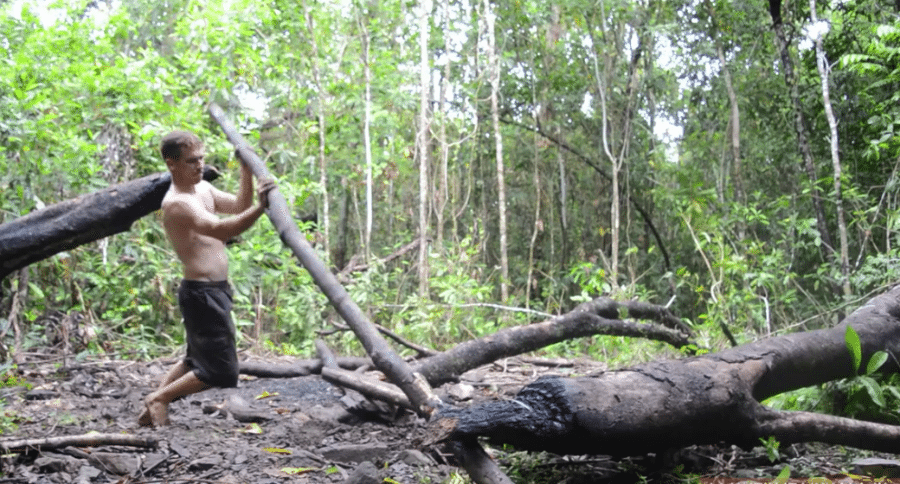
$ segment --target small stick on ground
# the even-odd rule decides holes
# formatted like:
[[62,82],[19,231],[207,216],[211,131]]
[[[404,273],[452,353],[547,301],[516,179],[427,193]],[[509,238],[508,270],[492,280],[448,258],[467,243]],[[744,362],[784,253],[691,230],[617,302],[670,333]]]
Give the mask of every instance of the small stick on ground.
[[41,450],[62,448],[71,446],[76,447],[93,447],[107,445],[116,445],[152,448],[158,446],[158,440],[152,438],[123,434],[85,434],[79,435],[53,437],[37,439],[21,439],[0,441],[0,450],[6,453],[31,449]]

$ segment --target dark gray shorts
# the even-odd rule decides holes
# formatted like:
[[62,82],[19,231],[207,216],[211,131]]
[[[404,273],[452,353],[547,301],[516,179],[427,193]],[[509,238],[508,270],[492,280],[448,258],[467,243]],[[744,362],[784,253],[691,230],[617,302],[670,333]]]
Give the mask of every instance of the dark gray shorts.
[[186,331],[187,353],[184,362],[203,383],[211,386],[228,388],[237,386],[239,370],[235,340],[235,327],[231,317],[232,301],[232,290],[230,284],[226,281],[207,282],[203,281],[183,280],[178,290],[178,298]]

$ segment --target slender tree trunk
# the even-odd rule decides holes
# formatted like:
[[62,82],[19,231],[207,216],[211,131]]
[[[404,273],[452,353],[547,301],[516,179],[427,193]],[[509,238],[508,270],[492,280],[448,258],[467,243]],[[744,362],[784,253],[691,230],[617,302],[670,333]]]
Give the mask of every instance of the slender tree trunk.
[[330,256],[330,209],[327,172],[327,165],[325,153],[326,139],[326,123],[325,110],[326,94],[323,87],[319,65],[319,51],[311,12],[310,12],[305,0],[302,1],[306,19],[306,24],[312,48],[312,64],[314,81],[316,85],[318,101],[317,106],[317,114],[319,145],[318,155],[319,169],[319,181],[322,192],[321,219],[321,231],[323,235],[323,251],[327,263]]
[[428,133],[430,128],[428,108],[430,99],[429,91],[430,75],[428,50],[429,32],[429,18],[432,8],[431,0],[426,0],[420,3],[420,10],[418,18],[420,57],[420,101],[418,130],[416,147],[419,169],[419,236],[421,243],[419,248],[418,267],[419,297],[426,298],[428,291],[428,279],[429,271],[427,253],[428,255],[428,246],[426,242],[428,234],[428,188],[429,182],[428,171]]
[[[540,143],[542,139],[538,133],[533,133],[533,151],[532,155],[533,163],[533,181],[535,192],[534,224],[529,245],[528,258],[528,264],[525,293],[525,307],[530,309],[531,289],[537,286],[536,281],[534,278],[535,266],[534,253],[539,234],[543,229],[543,222],[541,218],[541,201],[542,197],[541,188],[541,179],[539,175],[540,157]],[[538,101],[534,84],[532,84],[532,91],[533,101],[535,105],[543,105],[543,103]],[[537,126],[541,113],[534,112],[534,121]],[[532,61],[532,70],[535,64]]]
[[[733,171],[732,178],[734,189],[734,199],[739,204],[745,204],[745,198],[742,175],[742,161],[740,151],[740,110],[735,89],[719,35],[720,29],[715,10],[710,1],[706,0],[705,3],[713,22],[711,35],[714,42],[717,56],[720,62],[730,106],[730,133]],[[743,228],[739,226],[739,232],[743,233]]]
[[[567,268],[569,255],[568,228],[568,215],[567,211],[568,201],[568,193],[565,156],[564,158],[563,149],[558,147],[556,151],[559,180],[559,201],[560,223],[561,236],[560,239],[560,268],[564,270]],[[562,127],[557,124],[556,129],[558,138],[562,141]]]
[[509,272],[508,253],[505,174],[503,152],[503,142],[499,119],[499,101],[500,69],[498,48],[496,43],[495,30],[495,23],[496,17],[488,0],[483,0],[484,18],[486,22],[489,77],[491,88],[490,100],[491,106],[492,125],[494,133],[497,185],[498,194],[499,242],[501,278],[500,284],[501,294],[501,300],[506,303],[509,299]]
[[449,143],[447,137],[448,112],[447,107],[447,93],[451,71],[451,59],[449,53],[449,35],[445,34],[450,32],[450,8],[449,1],[445,1],[443,7],[444,50],[445,54],[443,73],[440,86],[440,102],[441,122],[439,132],[440,160],[440,172],[438,176],[438,185],[435,195],[436,201],[435,206],[436,222],[436,244],[439,251],[443,251],[444,227],[444,214],[449,201],[448,176],[449,152]]
[[[592,41],[591,53],[601,112],[601,145],[606,156],[610,162],[611,168],[611,201],[610,205],[611,249],[609,268],[610,273],[608,278],[614,290],[617,286],[618,276],[617,272],[618,264],[618,241],[619,183],[618,176],[621,165],[610,146],[609,139],[609,120],[607,110],[607,92],[604,74],[601,70],[598,51],[601,47],[594,35],[593,30],[589,28]],[[604,2],[600,1],[600,14],[604,33],[606,24]]]
[[[849,261],[848,236],[843,205],[842,186],[842,170],[839,152],[839,141],[837,125],[830,99],[829,78],[829,68],[825,56],[822,39],[824,32],[816,39],[815,44],[817,67],[820,75],[824,109],[830,130],[830,148],[833,167],[833,175],[835,195],[835,203],[838,221],[841,281],[842,294],[846,297],[851,296],[851,288],[849,278],[849,272],[850,266]],[[810,0],[811,20],[813,24],[818,23],[815,0]]]
[[818,183],[818,178],[809,143],[808,131],[799,98],[799,91],[795,74],[793,61],[782,21],[781,10],[781,0],[769,0],[770,12],[773,19],[773,27],[775,34],[775,38],[780,55],[786,84],[790,91],[790,95],[794,112],[794,120],[798,138],[798,145],[803,158],[803,164],[812,189],[812,202],[816,216],[817,228],[823,243],[823,254],[826,260],[834,261],[834,246],[830,232],[828,228],[822,201],[823,195]]
[[364,249],[363,247],[364,257],[368,263],[372,251],[371,244],[373,225],[373,167],[370,130],[371,120],[371,79],[370,56],[370,42],[368,28],[364,19],[360,19],[359,23],[362,35],[363,51],[363,62],[365,83],[364,118],[363,134],[365,153],[365,179],[366,195]]

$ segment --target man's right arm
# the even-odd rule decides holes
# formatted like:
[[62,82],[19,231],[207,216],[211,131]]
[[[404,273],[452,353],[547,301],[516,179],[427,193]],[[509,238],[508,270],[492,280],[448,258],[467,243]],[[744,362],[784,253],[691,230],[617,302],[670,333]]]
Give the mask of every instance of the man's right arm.
[[199,234],[215,238],[224,242],[246,231],[264,212],[264,207],[258,204],[236,215],[221,219],[208,212],[198,205],[185,200],[172,200],[164,212],[164,223],[182,230],[192,230]]

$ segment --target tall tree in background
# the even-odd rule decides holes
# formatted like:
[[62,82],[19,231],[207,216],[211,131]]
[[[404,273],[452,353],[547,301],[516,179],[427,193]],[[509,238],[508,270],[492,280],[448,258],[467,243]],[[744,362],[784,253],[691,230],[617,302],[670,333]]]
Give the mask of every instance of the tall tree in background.
[[499,102],[500,78],[501,73],[500,60],[496,38],[496,15],[489,0],[482,0],[482,18],[485,23],[486,35],[487,66],[490,85],[490,102],[496,165],[497,195],[497,209],[499,224],[500,280],[501,300],[506,303],[509,298],[509,272],[506,193],[505,170],[503,152],[503,137],[500,129]]
[[834,261],[834,246],[830,231],[828,227],[823,200],[824,196],[818,182],[818,176],[810,145],[808,124],[800,98],[798,79],[789,41],[785,32],[784,19],[781,0],[769,0],[769,11],[772,19],[775,41],[780,56],[785,82],[789,90],[792,107],[798,146],[810,187],[813,207],[816,220],[816,226],[820,234],[824,259],[830,261]]
[[[710,0],[706,0],[704,4],[708,12],[711,24],[710,34],[714,43],[716,54],[721,65],[721,70],[725,85],[730,107],[729,128],[733,170],[731,178],[734,189],[734,202],[742,206],[746,201],[743,185],[741,155],[740,108],[728,63],[725,54],[721,37],[721,27],[715,7]],[[738,233],[739,237],[743,232],[743,223],[739,221]],[[725,201],[724,193],[720,193],[720,201]],[[729,171],[722,169],[723,175]]]
[[323,243],[327,263],[330,251],[330,206],[328,184],[328,177],[326,155],[326,92],[324,88],[319,65],[320,54],[313,17],[307,4],[306,0],[302,0],[306,26],[312,49],[311,61],[314,81],[317,93],[316,114],[318,138],[318,149],[317,156],[319,171],[319,182],[322,193],[321,216],[321,232],[323,236]]
[[[592,27],[592,13],[586,13],[585,18],[592,42],[590,52],[594,78],[600,106],[600,146],[610,165],[610,234],[609,283],[616,289],[619,283],[619,254],[621,238],[621,198],[625,180],[620,178],[631,150],[633,121],[641,72],[639,68],[648,34],[643,16],[649,15],[649,11],[638,4],[630,5],[634,10],[634,23],[630,25],[624,20],[615,19],[622,24],[610,26],[605,1],[601,0],[598,9],[600,31],[598,37]],[[630,55],[624,78],[624,90],[613,86],[618,76],[619,55]],[[628,53],[624,46],[631,41],[631,36],[638,41]],[[618,92],[624,92],[620,99],[614,94]]]
[[419,177],[419,188],[418,215],[419,233],[418,270],[419,296],[423,298],[427,297],[429,272],[428,259],[429,246],[427,239],[429,232],[428,204],[429,194],[429,173],[430,91],[429,32],[430,26],[429,19],[432,9],[432,0],[425,0],[419,3],[418,15],[419,55],[419,73],[420,77],[418,122],[415,153],[418,161]]
[[370,42],[367,21],[369,15],[365,12],[360,12],[357,18],[360,31],[362,46],[362,61],[364,72],[364,109],[363,134],[365,157],[365,226],[363,243],[364,259],[368,262],[372,249],[373,209],[374,202],[373,195],[373,167],[371,138],[372,108],[371,89]]
[[[844,297],[848,298],[851,294],[849,275],[850,268],[847,227],[845,217],[842,184],[842,171],[839,150],[839,138],[836,119],[833,110],[830,95],[830,67],[826,58],[823,46],[823,38],[826,32],[816,32],[814,39],[817,69],[821,80],[821,89],[824,109],[830,132],[829,143],[833,169],[834,200],[838,225],[839,243],[840,285]],[[809,0],[810,16],[813,28],[820,27],[817,16],[815,0]]]

